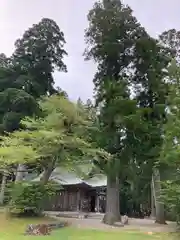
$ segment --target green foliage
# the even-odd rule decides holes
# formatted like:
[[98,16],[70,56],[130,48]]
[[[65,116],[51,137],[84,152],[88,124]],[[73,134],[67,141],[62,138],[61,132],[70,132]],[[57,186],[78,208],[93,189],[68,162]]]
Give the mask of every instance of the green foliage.
[[1,126],[2,131],[11,132],[20,128],[23,128],[23,125],[21,124],[20,123],[23,118],[27,116],[32,116],[35,114],[39,114],[40,110],[37,102],[34,98],[34,97],[30,95],[23,90],[18,89],[14,88],[9,88],[0,93],[0,107],[2,116],[1,121]]
[[167,181],[163,183],[163,189],[161,193],[161,198],[165,204],[168,212],[170,212],[170,216],[171,214],[178,224],[180,224],[180,182],[178,181]]
[[107,0],[96,2],[88,15],[89,25],[85,33],[87,47],[85,51],[86,60],[93,59],[98,65],[97,71],[94,77],[96,104],[99,114],[97,124],[99,131],[95,137],[98,145],[106,151],[113,155],[113,161],[109,162],[104,162],[103,160],[97,165],[109,175],[116,176],[121,170],[123,165],[127,163],[130,157],[131,152],[127,146],[127,129],[136,111],[136,101],[131,100],[130,96],[129,85],[130,76],[129,67],[131,65],[133,58],[132,53],[129,49],[133,48],[136,37],[145,34],[143,29],[132,14],[132,10],[117,0],[111,1]]
[[165,47],[166,51],[171,58],[175,58],[179,63],[180,52],[179,49],[180,51],[179,45],[180,47],[180,31],[175,29],[169,29],[168,31],[164,31],[159,37],[160,44],[161,44]]
[[23,83],[25,91],[35,97],[39,97],[48,94],[52,94],[56,92],[54,88],[54,80],[52,75],[55,70],[62,71],[67,71],[66,66],[63,61],[64,56],[67,54],[64,48],[65,41],[63,32],[60,29],[56,22],[51,19],[43,18],[39,23],[35,24],[24,33],[22,38],[18,39],[15,43],[15,52],[13,53],[12,60],[18,68],[19,66],[21,70],[25,71],[27,75],[31,76],[31,78]]
[[11,132],[18,129],[23,127],[20,123],[21,120],[26,116],[31,116],[34,114],[39,114],[40,110],[36,100],[35,100],[34,96],[31,95],[25,91],[23,86],[25,78],[28,82],[30,77],[26,76],[26,73],[18,69],[12,64],[9,63],[8,65],[0,65],[0,123],[1,135],[5,132]]
[[45,202],[48,198],[54,195],[57,189],[57,187],[51,183],[49,183],[45,186],[38,183],[30,183],[22,182],[20,183],[16,183],[12,186],[10,194],[11,195],[9,203],[9,210],[11,214],[19,215],[19,216],[23,215],[28,216],[37,216],[41,214],[42,213]]
[[139,160],[139,162],[146,161],[149,165],[149,169],[152,170],[152,168],[159,158],[162,146],[162,142],[163,126],[166,120],[166,115],[167,97],[169,89],[169,82],[164,80],[168,77],[167,67],[170,61],[169,56],[165,54],[164,47],[159,44],[158,41],[150,37],[144,37],[137,40],[135,48],[135,71],[134,75],[132,79],[132,83],[134,87],[135,93],[135,99],[137,99],[138,107],[139,111],[141,114],[141,121],[136,123],[137,127],[134,132],[139,141],[136,146],[136,156]]
[[[10,139],[10,143],[9,144],[5,146],[1,146],[0,151],[0,161],[1,167],[7,167],[12,164],[23,163],[29,162],[33,162],[36,160],[37,156],[35,156],[34,150],[29,146],[25,146],[17,144],[12,143],[11,138],[8,139]],[[7,137],[6,140],[4,141],[7,141]]]
[[24,33],[22,38],[18,39],[15,43],[15,50],[12,56],[8,58],[3,54],[0,55],[0,133],[4,135],[4,132],[10,132],[24,127],[20,123],[23,118],[27,116],[39,115],[40,111],[37,100],[39,98],[43,95],[50,95],[56,92],[61,95],[65,93],[59,89],[56,90],[54,86],[54,80],[52,75],[55,70],[62,71],[66,71],[66,67],[63,61],[63,57],[67,54],[64,49],[65,40],[64,36],[56,22],[48,18],[44,18],[39,23],[35,24]]
[[100,149],[96,147],[95,143],[90,139],[89,132],[93,124],[89,118],[88,113],[85,109],[79,107],[64,97],[59,95],[55,95],[50,97],[45,97],[40,103],[43,118],[28,118],[22,121],[23,124],[26,130],[16,131],[2,138],[2,148],[0,148],[1,164],[20,163],[31,162],[40,163],[43,168],[46,168],[51,161],[54,169],[54,164],[63,164],[67,165],[76,163],[100,156],[109,159],[109,155]]
[[163,145],[161,155],[161,163],[166,164],[169,170],[169,174],[166,177],[167,181],[164,182],[164,189],[162,193],[162,196],[168,207],[173,213],[176,218],[177,222],[180,223],[180,186],[179,188],[180,178],[179,170],[180,164],[180,149],[179,145],[180,137],[180,97],[180,70],[179,66],[174,59],[168,69],[169,75],[169,79],[171,80],[170,84],[170,88],[168,99],[168,112],[167,121],[164,127],[164,134]]

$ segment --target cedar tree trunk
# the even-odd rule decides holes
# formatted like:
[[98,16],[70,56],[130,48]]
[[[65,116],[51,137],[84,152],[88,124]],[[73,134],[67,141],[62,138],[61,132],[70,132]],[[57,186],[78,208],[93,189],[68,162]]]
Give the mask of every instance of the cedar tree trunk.
[[116,222],[121,221],[120,208],[119,192],[120,188],[119,179],[117,178],[113,179],[109,176],[107,176],[107,185],[106,202],[106,210],[103,221],[106,224],[112,225]]

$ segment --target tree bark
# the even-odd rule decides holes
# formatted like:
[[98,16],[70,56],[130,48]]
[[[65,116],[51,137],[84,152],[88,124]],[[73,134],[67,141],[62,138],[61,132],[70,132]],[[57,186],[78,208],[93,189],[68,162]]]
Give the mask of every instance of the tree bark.
[[160,173],[159,168],[158,170],[157,168],[153,170],[153,181],[155,201],[156,215],[156,223],[162,224],[166,224],[165,218],[165,214],[164,205],[161,201],[160,199],[161,189],[161,184]]
[[3,204],[4,202],[5,192],[7,177],[7,175],[4,171],[1,185],[0,196],[0,204]]
[[25,175],[26,167],[24,164],[19,164],[17,168],[16,177],[15,182],[17,182],[22,181]]
[[48,165],[44,170],[44,172],[40,180],[40,181],[42,185],[46,185],[47,184],[49,179],[51,175],[53,170],[54,170],[55,160],[51,161],[50,161]]
[[113,225],[116,222],[121,221],[120,208],[119,192],[120,188],[119,180],[118,178],[114,179],[113,179],[109,176],[107,176],[107,184],[106,201],[106,211],[104,216],[103,221],[105,224]]
[[151,187],[151,218],[154,219],[156,218],[156,214],[155,203],[154,190],[153,185],[154,183],[153,182],[153,178],[152,176]]

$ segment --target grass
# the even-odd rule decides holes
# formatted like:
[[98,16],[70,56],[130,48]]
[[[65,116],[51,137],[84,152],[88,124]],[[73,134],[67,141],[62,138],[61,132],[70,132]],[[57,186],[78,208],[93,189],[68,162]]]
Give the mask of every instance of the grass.
[[[101,240],[113,240],[117,239],[130,240],[152,240],[159,239],[166,240],[165,236],[155,235],[149,235],[146,233],[135,232],[117,231],[109,231],[109,232],[93,230],[78,229],[69,227],[63,228],[53,232],[50,236],[37,236],[24,236],[23,234],[25,230],[27,225],[31,223],[41,223],[54,222],[54,220],[48,218],[28,219],[17,219],[7,218],[3,215],[5,214],[0,214],[0,239],[7,240],[27,240],[34,239],[39,238],[37,239],[57,240],[61,239],[62,240],[96,240],[94,239]],[[170,239],[169,236],[168,239]]]

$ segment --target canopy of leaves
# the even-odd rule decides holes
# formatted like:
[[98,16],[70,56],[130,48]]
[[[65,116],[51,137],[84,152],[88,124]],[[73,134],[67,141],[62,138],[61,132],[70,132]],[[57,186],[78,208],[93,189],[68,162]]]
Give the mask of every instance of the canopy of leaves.
[[[109,159],[109,155],[102,150],[101,150],[91,141],[88,133],[92,127],[92,123],[89,119],[85,109],[79,108],[78,105],[71,102],[62,96],[54,95],[55,96],[45,98],[39,103],[42,109],[43,117],[41,118],[28,118],[21,123],[25,126],[26,130],[16,131],[3,138],[2,141],[3,148],[0,148],[1,163],[4,164],[18,162],[38,162],[42,165],[45,165],[53,159],[58,163],[65,164],[69,164],[73,162],[79,162],[100,156]],[[15,149],[17,154],[14,157],[13,150]],[[19,157],[18,149],[22,150]]]
[[105,0],[101,1],[97,1],[92,9],[89,13],[88,16],[89,25],[85,33],[85,38],[87,45],[85,52],[85,56],[87,60],[91,59],[95,61],[98,65],[98,70],[94,78],[94,81],[96,93],[96,101],[102,101],[110,95],[105,90],[111,86],[111,81],[121,82],[123,76],[127,76],[130,65],[131,66],[133,58],[133,51],[135,42],[138,37],[140,37],[146,33],[140,25],[132,14],[132,10],[128,6],[124,5],[121,1],[117,0]]
[[7,132],[11,132],[20,128],[24,126],[19,122],[26,116],[33,116],[33,114],[38,114],[40,111],[38,104],[34,98],[23,90],[18,89],[14,88],[8,88],[0,93],[0,112],[1,128],[1,132],[5,131]]
[[168,115],[166,124],[164,126],[164,137],[162,153],[162,161],[164,161],[169,165],[173,165],[179,168],[180,164],[180,148],[179,144],[180,138],[180,89],[180,69],[178,65],[177,67],[176,61],[172,61],[172,62],[168,70],[169,70],[169,77],[174,80],[171,83],[168,99],[168,105],[167,109]]
[[180,147],[179,143],[180,139],[180,85],[180,69],[178,64],[176,60],[173,60],[170,65],[168,69],[169,76],[170,82],[169,92],[167,104],[167,121],[164,126],[163,143],[160,160],[162,164],[166,165],[168,169],[168,174],[166,174],[166,178],[164,182],[164,188],[162,193],[162,197],[165,202],[170,210],[173,211],[174,216],[175,216],[178,223],[180,222],[180,190],[179,186],[180,182],[180,176],[179,172],[180,166]]
[[63,61],[64,56],[67,54],[63,47],[64,47],[65,41],[63,32],[60,29],[56,22],[51,19],[44,18],[37,24],[35,24],[24,33],[22,38],[18,39],[15,44],[15,51],[12,57],[12,62],[23,71],[25,71],[32,78],[24,84],[25,91],[36,97],[47,94],[47,93],[51,94],[55,92],[54,86],[54,82],[52,74],[56,68],[59,71],[67,71],[66,66]]
[[37,100],[35,100],[43,95],[48,95],[56,92],[61,95],[66,95],[66,93],[59,89],[55,90],[53,77],[52,75],[55,69],[62,71],[66,71],[66,67],[63,61],[63,57],[67,54],[64,49],[65,40],[64,36],[59,27],[53,20],[46,18],[41,20],[38,24],[35,24],[24,33],[22,37],[15,42],[15,51],[9,59],[4,54],[0,54],[0,127],[1,133],[5,132],[11,132],[22,127],[20,120],[26,116],[32,116],[40,113]]
[[137,101],[131,99],[130,89],[132,76],[132,64],[135,58],[134,53],[137,39],[148,36],[144,29],[140,25],[132,14],[132,10],[127,6],[118,0],[103,0],[95,3],[93,9],[89,12],[88,17],[89,25],[86,31],[85,36],[87,47],[85,51],[86,60],[92,59],[97,63],[98,67],[94,79],[96,98],[96,104],[98,108],[99,116],[98,122],[100,131],[99,132],[99,136],[96,135],[99,146],[113,155],[114,161],[109,162],[109,164],[103,162],[99,165],[105,172],[114,176],[120,171],[122,175],[122,166],[128,165],[128,162],[132,156],[132,143],[134,138],[133,131],[135,120],[139,121],[139,115],[136,117],[137,107],[136,109]]

